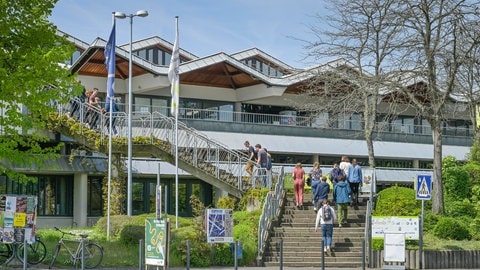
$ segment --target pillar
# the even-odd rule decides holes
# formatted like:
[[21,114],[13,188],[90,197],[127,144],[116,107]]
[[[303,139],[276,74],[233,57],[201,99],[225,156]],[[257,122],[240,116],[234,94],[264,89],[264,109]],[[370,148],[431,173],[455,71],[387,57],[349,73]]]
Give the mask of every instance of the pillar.
[[88,190],[88,173],[74,173],[74,189],[73,200],[74,198],[73,205],[73,225],[79,227],[85,227],[88,225],[87,218],[87,208],[88,196],[87,198]]

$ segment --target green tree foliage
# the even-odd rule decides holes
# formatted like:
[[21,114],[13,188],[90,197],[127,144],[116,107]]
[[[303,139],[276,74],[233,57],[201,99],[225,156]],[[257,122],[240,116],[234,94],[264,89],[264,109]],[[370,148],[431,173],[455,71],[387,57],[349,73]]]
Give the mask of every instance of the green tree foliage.
[[416,199],[415,191],[410,188],[401,187],[397,186],[394,186],[383,190],[379,192],[374,215],[379,216],[391,216],[393,212],[397,216],[415,216],[420,214],[421,210],[420,201]]
[[56,27],[47,20],[57,0],[42,0],[14,1],[0,0],[0,80],[0,124],[1,128],[0,147],[0,173],[6,173],[10,178],[24,181],[28,178],[11,170],[12,165],[27,167],[34,165],[41,165],[43,160],[54,158],[59,150],[59,145],[50,143],[47,136],[42,130],[45,126],[45,122],[40,117],[48,115],[53,109],[54,101],[63,102],[71,95],[76,95],[81,89],[62,63],[69,59],[74,51],[73,45],[69,44],[64,37],[58,36]]
[[444,185],[444,197],[447,202],[454,202],[461,201],[470,197],[471,183],[468,171],[452,156],[448,156],[443,159],[442,163],[442,174]]
[[465,240],[470,240],[471,236],[467,226],[464,223],[457,219],[449,217],[442,217],[435,226],[433,231],[435,236],[442,239]]

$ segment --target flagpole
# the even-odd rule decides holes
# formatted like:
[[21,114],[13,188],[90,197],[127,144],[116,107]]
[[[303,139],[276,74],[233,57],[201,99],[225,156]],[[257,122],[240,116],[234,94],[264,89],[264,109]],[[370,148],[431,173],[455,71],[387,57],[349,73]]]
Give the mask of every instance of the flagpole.
[[[175,198],[176,208],[175,206],[176,212],[176,227],[178,230],[178,220],[179,198],[179,192],[178,165],[178,108],[179,104],[178,103],[176,104],[175,113],[175,171],[175,184],[176,188],[175,192],[176,192]],[[178,16],[175,17],[176,21],[176,38],[177,54],[179,49],[178,40]],[[177,83],[179,86],[179,74],[177,73],[178,78]],[[178,64],[180,61],[180,59],[178,59]],[[177,102],[179,97],[177,95]]]
[[[111,182],[112,160],[112,104],[113,96],[110,96],[113,89],[113,83],[111,83],[110,73],[112,72],[110,69],[111,67],[110,61],[115,62],[115,59],[111,59],[107,59],[106,63],[107,65],[107,97],[109,97],[109,140],[108,163],[108,173],[107,196],[107,241],[111,240],[110,239],[110,226],[111,194]],[[115,58],[115,16],[113,11],[112,14],[112,32],[107,43],[111,42],[112,47],[114,47],[109,49],[113,51],[113,57]],[[115,74],[115,64],[113,66],[113,77]],[[112,56],[110,52],[108,57]],[[107,54],[106,49],[104,54]]]
[[176,228],[178,228],[178,208],[179,186],[178,173],[178,123],[179,91],[179,87],[180,81],[179,76],[180,54],[179,56],[178,27],[178,15],[175,18],[176,29],[176,33],[174,45],[172,51],[172,55],[168,72],[168,78],[171,83],[171,93],[172,97],[171,106],[171,113],[175,118],[175,128],[174,126],[175,137],[174,141],[175,147],[175,207],[176,225]]

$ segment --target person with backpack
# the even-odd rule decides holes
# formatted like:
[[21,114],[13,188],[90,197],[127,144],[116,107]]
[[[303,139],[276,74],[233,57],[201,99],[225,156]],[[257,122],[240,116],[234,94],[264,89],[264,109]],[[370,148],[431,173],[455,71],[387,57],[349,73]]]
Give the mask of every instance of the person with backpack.
[[268,151],[267,148],[263,148],[267,154],[267,163],[265,169],[266,169],[267,179],[267,188],[270,189],[271,189],[272,185],[272,181],[273,177],[272,172],[272,159],[271,155]]
[[322,205],[317,214],[315,225],[315,232],[318,232],[318,227],[320,223],[322,231],[322,239],[324,246],[324,251],[327,255],[331,255],[331,251],[333,232],[333,224],[336,219],[336,215],[334,210],[329,204],[327,199],[322,200]]
[[314,207],[314,211],[317,212],[317,204],[319,204],[319,192],[317,192],[318,187],[321,181],[320,182],[322,175],[322,171],[320,167],[319,162],[315,162],[312,169],[309,174],[311,181],[312,197],[313,195],[312,202]]
[[350,200],[351,190],[349,185],[342,176],[339,176],[337,180],[338,180],[338,183],[334,186],[333,197],[335,201],[338,206],[338,219],[339,227],[341,227],[347,223],[348,210],[348,206],[350,202]]

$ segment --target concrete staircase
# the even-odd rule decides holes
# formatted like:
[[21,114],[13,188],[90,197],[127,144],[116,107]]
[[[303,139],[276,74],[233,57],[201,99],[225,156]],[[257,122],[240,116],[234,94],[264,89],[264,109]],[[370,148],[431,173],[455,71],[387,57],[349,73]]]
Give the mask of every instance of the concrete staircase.
[[[294,202],[294,194],[288,194],[283,215],[279,222],[278,226],[274,227],[270,240],[263,257],[264,265],[275,267],[280,265],[280,252],[281,240],[283,240],[283,266],[288,267],[322,267],[322,244],[321,229],[318,233],[314,233],[316,214],[313,210],[313,205],[311,201],[311,194],[306,193],[303,209],[296,209]],[[354,207],[349,207],[347,220],[348,224],[340,228],[335,223],[333,234],[333,247],[331,256],[325,255],[325,267],[340,268],[357,268],[362,266],[362,242],[364,234],[366,206],[364,204]]]

